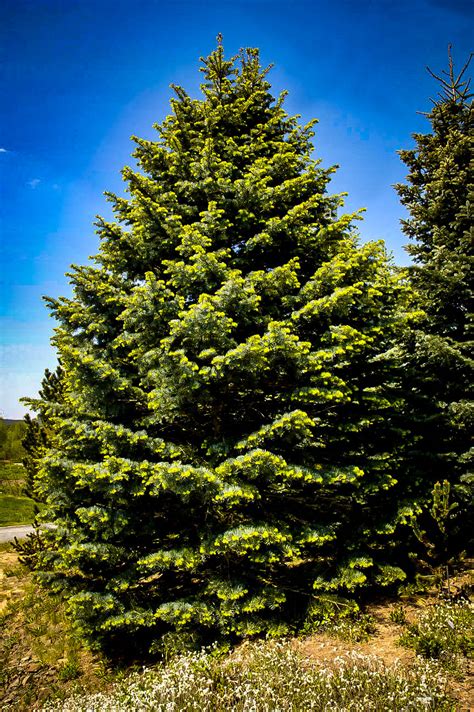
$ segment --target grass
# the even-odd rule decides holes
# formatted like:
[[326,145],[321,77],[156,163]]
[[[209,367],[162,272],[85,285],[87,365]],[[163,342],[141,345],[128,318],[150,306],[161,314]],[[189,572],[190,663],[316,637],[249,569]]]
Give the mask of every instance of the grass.
[[474,605],[465,598],[455,602],[447,601],[441,602],[431,607],[420,615],[414,623],[406,624],[406,628],[400,638],[400,644],[414,649],[417,654],[427,658],[436,658],[446,666],[455,669],[462,658],[474,659]]
[[375,625],[372,616],[361,612],[359,606],[353,601],[332,595],[327,595],[316,598],[308,614],[302,630],[302,634],[324,633],[348,642],[362,642],[368,640],[375,631]]
[[34,502],[30,499],[26,497],[6,494],[0,494],[0,526],[9,526],[27,524],[31,524],[34,517]]
[[24,479],[24,472],[25,472],[23,464],[18,462],[0,461],[0,481],[8,479]]
[[22,464],[18,463],[0,462],[0,526],[9,526],[27,524],[31,524],[34,517],[34,502],[23,495],[24,481],[25,472]]

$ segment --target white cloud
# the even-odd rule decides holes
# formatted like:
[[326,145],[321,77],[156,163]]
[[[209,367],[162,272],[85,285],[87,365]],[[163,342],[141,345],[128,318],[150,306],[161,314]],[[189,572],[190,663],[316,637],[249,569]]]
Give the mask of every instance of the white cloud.
[[34,189],[41,183],[41,180],[37,178],[35,178],[30,181],[28,181],[27,185]]
[[0,147],[0,153],[7,153],[10,152],[6,149],[2,147]]

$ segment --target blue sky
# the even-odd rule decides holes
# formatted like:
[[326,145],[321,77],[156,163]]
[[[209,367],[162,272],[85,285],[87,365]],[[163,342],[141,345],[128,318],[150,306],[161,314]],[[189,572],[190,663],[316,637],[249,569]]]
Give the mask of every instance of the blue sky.
[[470,1],[448,0],[308,2],[304,0],[195,0],[3,0],[0,19],[2,38],[2,115],[0,127],[1,234],[1,352],[0,415],[21,418],[25,410],[17,401],[23,395],[35,395],[45,367],[54,367],[55,356],[48,342],[54,325],[40,297],[70,294],[65,272],[71,263],[84,263],[98,246],[92,223],[97,213],[108,215],[102,191],[122,191],[121,166],[132,164],[130,134],[153,138],[152,123],[169,114],[170,82],[181,84],[195,96],[199,86],[198,58],[214,49],[217,32],[223,33],[226,52],[233,55],[242,46],[259,46],[263,62],[276,64],[269,78],[276,92],[288,88],[287,111],[320,120],[315,139],[315,154],[327,165],[341,165],[332,184],[333,192],[348,191],[347,209],[368,208],[360,228],[362,239],[383,238],[399,263],[407,263],[398,219],[404,214],[392,186],[407,174],[395,151],[412,145],[411,132],[427,130],[428,123],[417,111],[429,110],[429,97],[436,95],[437,87],[424,68],[427,64],[437,71],[446,67],[447,43],[452,42],[458,65],[469,55],[473,16]]

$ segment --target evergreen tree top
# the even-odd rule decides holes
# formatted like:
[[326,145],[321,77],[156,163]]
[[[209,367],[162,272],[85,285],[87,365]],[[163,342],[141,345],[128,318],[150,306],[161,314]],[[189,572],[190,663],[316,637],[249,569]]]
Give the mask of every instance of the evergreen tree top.
[[448,70],[441,70],[447,79],[440,75],[435,74],[428,66],[427,70],[433,78],[440,82],[442,88],[438,95],[438,100],[431,99],[432,103],[436,106],[440,106],[446,102],[463,103],[469,100],[474,95],[470,91],[470,87],[471,79],[464,79],[464,76],[469,66],[474,53],[471,53],[458,75],[456,76],[454,69],[454,63],[451,50],[452,46],[448,45]]
[[409,211],[410,217],[402,222],[402,229],[413,242],[406,247],[416,264],[412,271],[412,277],[433,326],[438,333],[462,341],[470,338],[471,320],[473,241],[472,207],[474,200],[474,183],[472,178],[474,123],[472,96],[470,81],[466,75],[472,56],[468,58],[459,73],[455,72],[450,46],[448,52],[448,68],[439,75],[428,69],[432,77],[439,82],[441,88],[437,99],[432,99],[433,107],[426,115],[431,125],[431,132],[413,134],[416,144],[413,149],[399,151],[400,156],[409,169],[407,184],[396,185],[402,203]]

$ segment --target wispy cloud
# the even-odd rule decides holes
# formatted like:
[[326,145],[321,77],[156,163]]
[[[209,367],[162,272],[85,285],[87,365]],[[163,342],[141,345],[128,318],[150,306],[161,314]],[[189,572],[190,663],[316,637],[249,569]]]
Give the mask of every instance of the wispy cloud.
[[35,178],[30,181],[28,181],[27,185],[33,189],[35,189],[41,182],[41,180],[37,178]]
[[0,147],[0,153],[8,153],[9,151],[3,147]]

